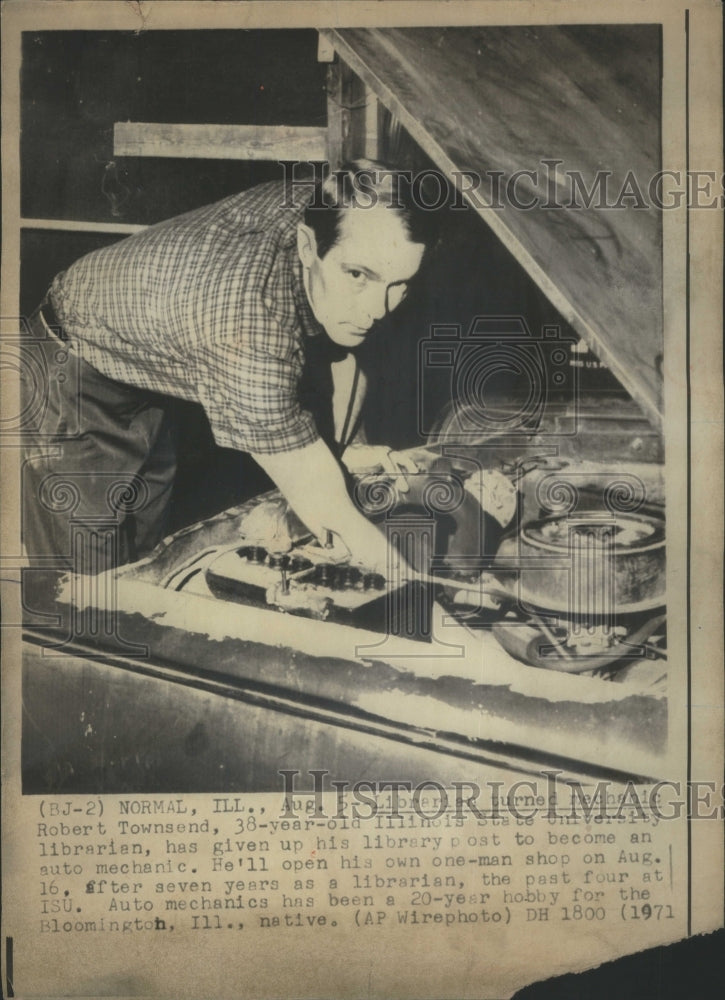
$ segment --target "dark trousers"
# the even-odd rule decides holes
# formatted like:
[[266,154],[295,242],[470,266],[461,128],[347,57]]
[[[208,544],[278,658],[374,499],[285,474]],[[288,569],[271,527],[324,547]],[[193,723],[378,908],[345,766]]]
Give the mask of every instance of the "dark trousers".
[[70,349],[50,307],[44,304],[30,317],[26,361],[21,377],[25,436],[22,481],[22,528],[24,544],[31,564],[94,574],[144,556],[164,537],[176,465],[174,400],[105,377]]

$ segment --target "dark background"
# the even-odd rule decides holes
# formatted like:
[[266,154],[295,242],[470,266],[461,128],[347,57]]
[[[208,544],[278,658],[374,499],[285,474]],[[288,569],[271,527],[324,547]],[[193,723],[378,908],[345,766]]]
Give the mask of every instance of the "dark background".
[[[107,194],[102,191],[105,168],[113,159],[113,124],[118,121],[315,126],[326,126],[325,66],[316,61],[317,32],[310,30],[278,31],[203,31],[98,32],[90,31],[25,33],[23,40],[22,83],[23,108],[21,153],[23,162],[22,212],[23,216],[151,224],[282,174],[278,164],[151,158],[117,159],[118,181]],[[122,202],[114,207],[112,193]]]
[[[317,62],[317,33],[312,30],[93,32],[33,32],[24,34],[22,73],[22,215],[26,218],[151,224],[285,174],[280,163],[138,157],[113,158],[113,124],[124,121],[326,126],[327,121],[326,66]],[[475,315],[521,315],[535,337],[543,324],[559,324],[566,340],[572,335],[548,301],[472,210],[446,214],[441,245],[421,273],[406,302],[371,335],[359,354],[371,384],[365,415],[369,441],[401,448],[421,443],[417,409],[422,390],[427,424],[451,398],[445,371],[421,390],[417,372],[419,343],[428,337],[432,323],[458,325],[466,331]],[[202,409],[192,404],[178,402],[179,469],[173,503],[172,528],[176,528],[246,499],[270,485],[250,457],[216,447]],[[54,276],[80,256],[123,237],[111,234],[25,229],[21,241],[21,311],[27,315],[41,300]],[[428,164],[404,132],[396,135],[393,151],[401,166],[420,168]],[[617,383],[602,371],[587,374],[595,389],[610,391]],[[510,395],[516,388],[503,381],[499,390]]]

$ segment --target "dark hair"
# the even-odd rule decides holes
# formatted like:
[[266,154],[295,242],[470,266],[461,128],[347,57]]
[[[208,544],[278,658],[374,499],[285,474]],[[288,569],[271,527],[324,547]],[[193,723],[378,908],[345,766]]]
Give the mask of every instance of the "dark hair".
[[[399,217],[411,242],[424,244],[428,252],[437,239],[440,214],[439,210],[448,200],[448,184],[444,176],[436,171],[426,171],[424,175],[414,175],[409,171],[390,166],[382,162],[366,159],[358,159],[345,164],[338,170],[330,172],[323,180],[317,183],[312,197],[305,210],[304,221],[315,233],[319,258],[323,258],[339,239],[343,211],[351,207],[370,208],[380,204],[388,208]],[[432,202],[427,198],[435,176],[438,194]]]

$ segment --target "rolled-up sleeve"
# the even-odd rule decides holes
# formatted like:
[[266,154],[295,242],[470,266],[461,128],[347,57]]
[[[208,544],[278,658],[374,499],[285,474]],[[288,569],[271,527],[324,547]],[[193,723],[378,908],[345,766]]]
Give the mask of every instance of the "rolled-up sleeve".
[[206,345],[197,352],[195,361],[198,396],[207,414],[215,440],[219,446],[263,454],[289,452],[310,444],[320,438],[313,416],[300,405],[298,392],[303,362],[292,354],[282,358],[273,352],[275,337],[268,342],[269,350],[264,350],[256,337],[256,343],[220,343]]

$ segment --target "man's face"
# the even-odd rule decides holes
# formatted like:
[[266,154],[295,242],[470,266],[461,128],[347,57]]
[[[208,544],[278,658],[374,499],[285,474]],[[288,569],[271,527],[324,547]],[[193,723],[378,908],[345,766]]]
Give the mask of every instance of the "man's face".
[[396,307],[406,295],[408,282],[419,269],[425,246],[409,241],[404,225],[395,212],[381,205],[368,208],[352,207],[343,211],[338,240],[322,259],[318,256],[314,234],[306,225],[298,228],[298,247],[300,258],[307,274],[306,287],[313,313],[333,341],[342,347],[355,348],[362,343],[374,322]]

